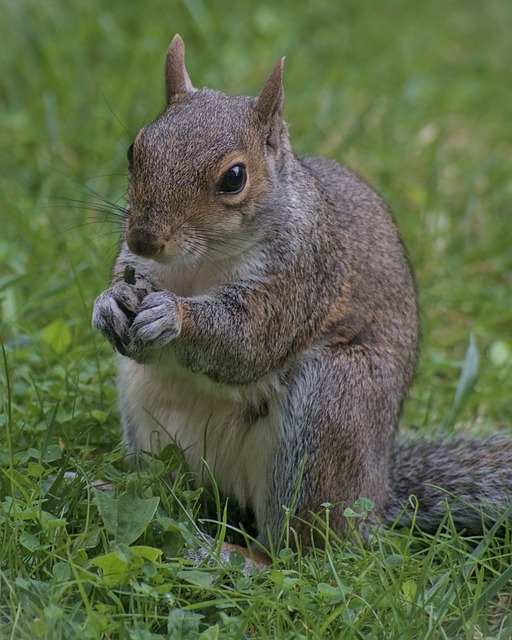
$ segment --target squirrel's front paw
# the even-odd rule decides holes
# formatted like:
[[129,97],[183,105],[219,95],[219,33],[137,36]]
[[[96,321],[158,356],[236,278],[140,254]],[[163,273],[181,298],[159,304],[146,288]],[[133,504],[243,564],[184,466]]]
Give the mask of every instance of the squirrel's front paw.
[[160,349],[179,336],[181,329],[181,315],[178,301],[175,295],[168,291],[158,291],[148,294],[143,300],[129,329],[129,355],[137,360],[146,360],[143,354],[150,350]]
[[92,325],[101,332],[122,355],[127,355],[127,346],[129,342],[129,330],[141,302],[146,295],[146,290],[132,286],[124,282],[118,282],[101,294],[95,301],[92,320]]

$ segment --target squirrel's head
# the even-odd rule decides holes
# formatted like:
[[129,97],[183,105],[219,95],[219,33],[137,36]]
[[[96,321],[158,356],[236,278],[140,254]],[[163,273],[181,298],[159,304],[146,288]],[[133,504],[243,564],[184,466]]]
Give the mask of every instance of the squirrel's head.
[[126,226],[126,239],[130,250],[137,255],[163,262],[193,262],[207,253],[214,254],[217,260],[228,254],[239,253],[259,239],[265,232],[265,218],[279,194],[279,172],[289,149],[286,128],[282,120],[284,97],[282,78],[284,59],[279,62],[271,73],[258,97],[232,97],[207,89],[197,90],[193,88],[184,64],[184,45],[180,36],[176,34],[168,50],[165,71],[167,106],[158,118],[139,132],[129,150],[130,180],[128,195],[130,210]]

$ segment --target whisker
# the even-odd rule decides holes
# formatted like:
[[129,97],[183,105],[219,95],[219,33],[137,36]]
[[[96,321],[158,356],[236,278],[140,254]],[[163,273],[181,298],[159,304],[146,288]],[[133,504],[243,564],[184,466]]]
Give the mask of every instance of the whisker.
[[[184,249],[186,254],[192,256],[195,258],[199,257],[200,258],[213,267],[224,277],[228,278],[228,273],[224,265],[220,263],[209,253],[208,248],[205,252],[205,246],[198,242],[190,239]],[[201,251],[194,251],[194,247],[200,247]]]
[[223,238],[215,239],[208,235],[201,233],[199,237],[204,240],[213,240],[214,244],[207,247],[210,252],[215,252],[220,255],[228,257],[232,256],[233,254],[232,250],[238,251],[243,249],[245,245],[245,242],[241,241],[237,244],[236,239],[231,239],[227,241]]
[[85,206],[90,205],[103,206],[106,208],[111,208],[128,214],[128,209],[113,201],[108,200],[94,193],[94,199],[88,200],[63,196],[54,196],[41,194],[37,198],[44,198],[53,201],[58,201],[69,202],[75,204],[80,204]]
[[103,218],[97,221],[106,221],[110,220],[116,223],[124,221],[128,214],[128,210],[116,203],[106,203],[102,201],[92,201],[80,200],[75,198],[59,197],[60,204],[54,203],[38,207],[39,208],[50,208],[61,209],[65,208],[76,209],[102,214]]
[[[84,222],[78,222],[59,229],[54,233],[49,235],[47,239],[59,238],[65,234],[75,230],[87,227],[91,222],[86,221]],[[106,237],[113,236],[119,238],[119,229],[114,229],[112,230],[108,230],[101,232],[95,234],[93,239],[91,239],[91,243],[102,239]]]
[[123,128],[131,140],[132,138],[133,140],[133,135],[117,115],[112,108],[106,96],[102,90],[102,95],[109,110],[114,117],[117,121]]

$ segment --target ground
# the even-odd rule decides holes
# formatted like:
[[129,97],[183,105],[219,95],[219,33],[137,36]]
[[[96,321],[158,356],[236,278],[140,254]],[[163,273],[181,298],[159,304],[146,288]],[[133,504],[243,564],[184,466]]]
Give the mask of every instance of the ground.
[[[193,543],[200,498],[180,476],[171,482],[168,471],[177,465],[176,451],[168,450],[144,471],[129,471],[122,449],[114,386],[114,358],[110,347],[89,327],[93,299],[106,287],[121,221],[112,203],[121,203],[126,184],[126,151],[138,129],[163,108],[163,60],[173,33],[180,32],[187,46],[187,66],[194,85],[256,95],[276,61],[285,54],[286,116],[296,152],[331,156],[350,166],[381,193],[396,217],[416,275],[423,324],[422,359],[404,414],[402,429],[411,434],[512,432],[512,312],[510,303],[512,252],[510,220],[512,129],[510,122],[511,4],[505,0],[490,0],[484,4],[436,0],[427,3],[317,0],[304,6],[292,1],[227,5],[219,0],[140,3],[2,0],[0,78],[0,222],[0,335],[4,356],[1,378],[0,451],[0,638],[235,638],[380,638],[509,637],[511,632],[511,530],[506,527],[476,540],[457,535],[448,523],[433,537],[410,531],[381,532],[366,545],[329,540],[326,550],[304,556],[283,550],[270,571],[256,578],[242,576],[236,557],[226,571],[190,567],[182,557],[185,545]],[[96,478],[117,482],[118,494],[96,494],[90,483]],[[61,476],[65,470],[78,473],[71,481]],[[218,500],[217,519],[222,520],[223,503]]]

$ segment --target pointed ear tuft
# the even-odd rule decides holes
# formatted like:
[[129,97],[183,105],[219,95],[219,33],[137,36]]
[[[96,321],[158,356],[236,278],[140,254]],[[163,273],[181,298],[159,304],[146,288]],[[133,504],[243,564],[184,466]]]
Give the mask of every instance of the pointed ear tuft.
[[169,104],[176,95],[186,93],[193,92],[194,90],[186,70],[184,61],[185,51],[184,43],[180,35],[176,33],[169,47],[166,60],[165,71],[165,79],[167,103]]
[[256,103],[255,108],[264,124],[268,124],[274,117],[281,117],[283,109],[284,103],[283,72],[285,58],[283,57],[273,69],[260,93]]

